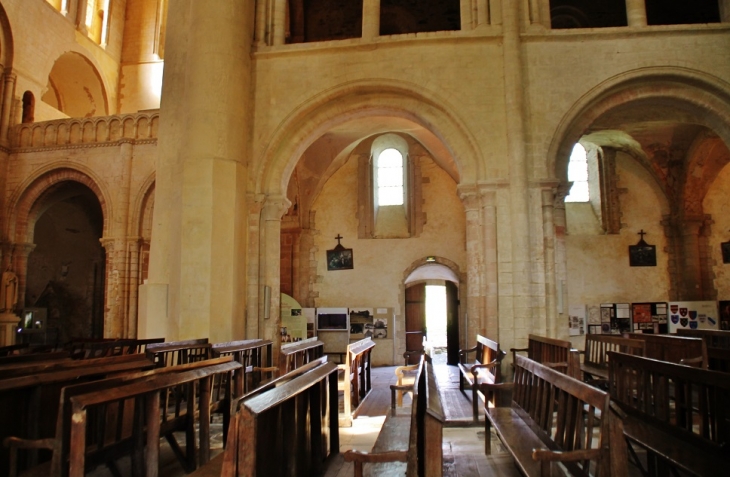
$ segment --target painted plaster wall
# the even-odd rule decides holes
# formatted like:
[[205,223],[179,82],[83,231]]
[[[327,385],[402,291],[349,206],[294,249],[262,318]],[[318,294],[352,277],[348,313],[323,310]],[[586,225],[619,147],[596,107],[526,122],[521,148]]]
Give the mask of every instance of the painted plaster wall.
[[[317,283],[314,289],[320,294],[315,303],[317,307],[362,306],[381,307],[393,307],[396,315],[395,340],[396,348],[404,343],[403,288],[404,272],[416,261],[428,255],[433,255],[453,260],[463,271],[465,266],[465,221],[463,207],[456,193],[456,183],[429,158],[421,158],[423,178],[428,178],[428,182],[423,184],[424,211],[427,215],[427,222],[420,237],[405,239],[357,239],[357,160],[351,157],[328,181],[313,206],[316,215],[315,258],[317,262]],[[333,248],[338,242],[333,238],[339,234],[343,236],[342,245],[353,250],[354,266],[352,270],[326,271],[326,250]]]
[[730,193],[730,167],[725,166],[718,175],[705,197],[703,204],[705,213],[710,215],[713,221],[710,238],[710,246],[711,256],[714,263],[713,270],[715,277],[715,285],[718,295],[718,300],[730,300],[730,264],[724,264],[720,247],[721,243],[730,241]]
[[[666,240],[661,222],[665,207],[655,182],[637,162],[627,155],[619,153],[616,158],[619,187],[628,191],[620,195],[620,204],[622,215],[622,227],[619,235],[587,233],[587,228],[573,227],[573,221],[576,217],[571,215],[571,204],[567,204],[568,230],[566,237],[566,248],[568,272],[568,305],[598,305],[604,302],[668,301],[669,277],[667,269]],[[629,267],[628,246],[636,244],[640,237],[637,233],[642,229],[647,233],[644,238],[646,242],[656,246],[657,267]]]

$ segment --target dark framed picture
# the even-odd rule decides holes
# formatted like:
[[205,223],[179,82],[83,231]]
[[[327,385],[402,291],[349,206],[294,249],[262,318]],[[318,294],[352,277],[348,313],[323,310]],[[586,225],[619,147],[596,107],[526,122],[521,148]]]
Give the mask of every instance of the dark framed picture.
[[352,249],[347,249],[343,248],[341,249],[327,250],[327,268],[329,271],[336,270],[342,270],[353,269],[353,256]]
[[723,263],[726,264],[730,263],[730,242],[723,242],[725,243],[721,243],[721,247]]
[[641,244],[639,245],[633,245],[629,246],[629,252],[630,266],[635,267],[656,266],[656,245]]

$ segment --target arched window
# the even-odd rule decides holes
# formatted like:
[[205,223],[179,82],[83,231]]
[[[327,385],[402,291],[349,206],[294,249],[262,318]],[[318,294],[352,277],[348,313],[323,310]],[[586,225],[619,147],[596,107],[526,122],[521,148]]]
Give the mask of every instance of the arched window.
[[92,40],[103,47],[107,45],[108,22],[109,0],[87,0],[86,10],[84,20],[88,35]]
[[359,238],[404,238],[420,236],[423,223],[419,159],[410,157],[410,149],[418,145],[401,134],[387,133],[376,137],[369,145],[363,144],[360,154],[359,179],[361,185],[358,193],[360,225],[359,223]]
[[34,111],[35,101],[34,96],[31,91],[26,91],[23,95],[22,102],[23,106],[22,113],[22,123],[34,123]]
[[590,194],[588,178],[588,167],[586,151],[582,145],[576,144],[573,149],[568,166],[568,181],[573,183],[569,194],[564,201],[568,202],[588,202],[590,198]]
[[379,155],[377,159],[376,189],[378,206],[404,205],[404,171],[403,156],[397,149],[389,148],[382,151]]

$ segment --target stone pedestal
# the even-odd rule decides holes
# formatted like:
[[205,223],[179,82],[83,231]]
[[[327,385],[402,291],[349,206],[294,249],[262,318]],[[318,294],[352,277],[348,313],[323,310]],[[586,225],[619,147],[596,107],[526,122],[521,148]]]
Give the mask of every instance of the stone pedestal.
[[20,318],[12,313],[5,312],[0,315],[0,346],[9,346],[15,344],[18,323],[20,322]]

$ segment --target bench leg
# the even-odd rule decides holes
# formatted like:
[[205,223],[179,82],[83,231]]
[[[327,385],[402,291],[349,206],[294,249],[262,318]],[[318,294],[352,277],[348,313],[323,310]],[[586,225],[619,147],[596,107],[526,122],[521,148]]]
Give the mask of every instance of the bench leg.
[[486,415],[485,418],[485,454],[487,455],[491,455],[491,424],[489,419]]
[[478,395],[478,387],[476,383],[476,381],[472,386],[472,391],[473,403],[472,401],[473,407],[473,419],[474,423],[479,421],[478,408],[478,404],[479,400]]

